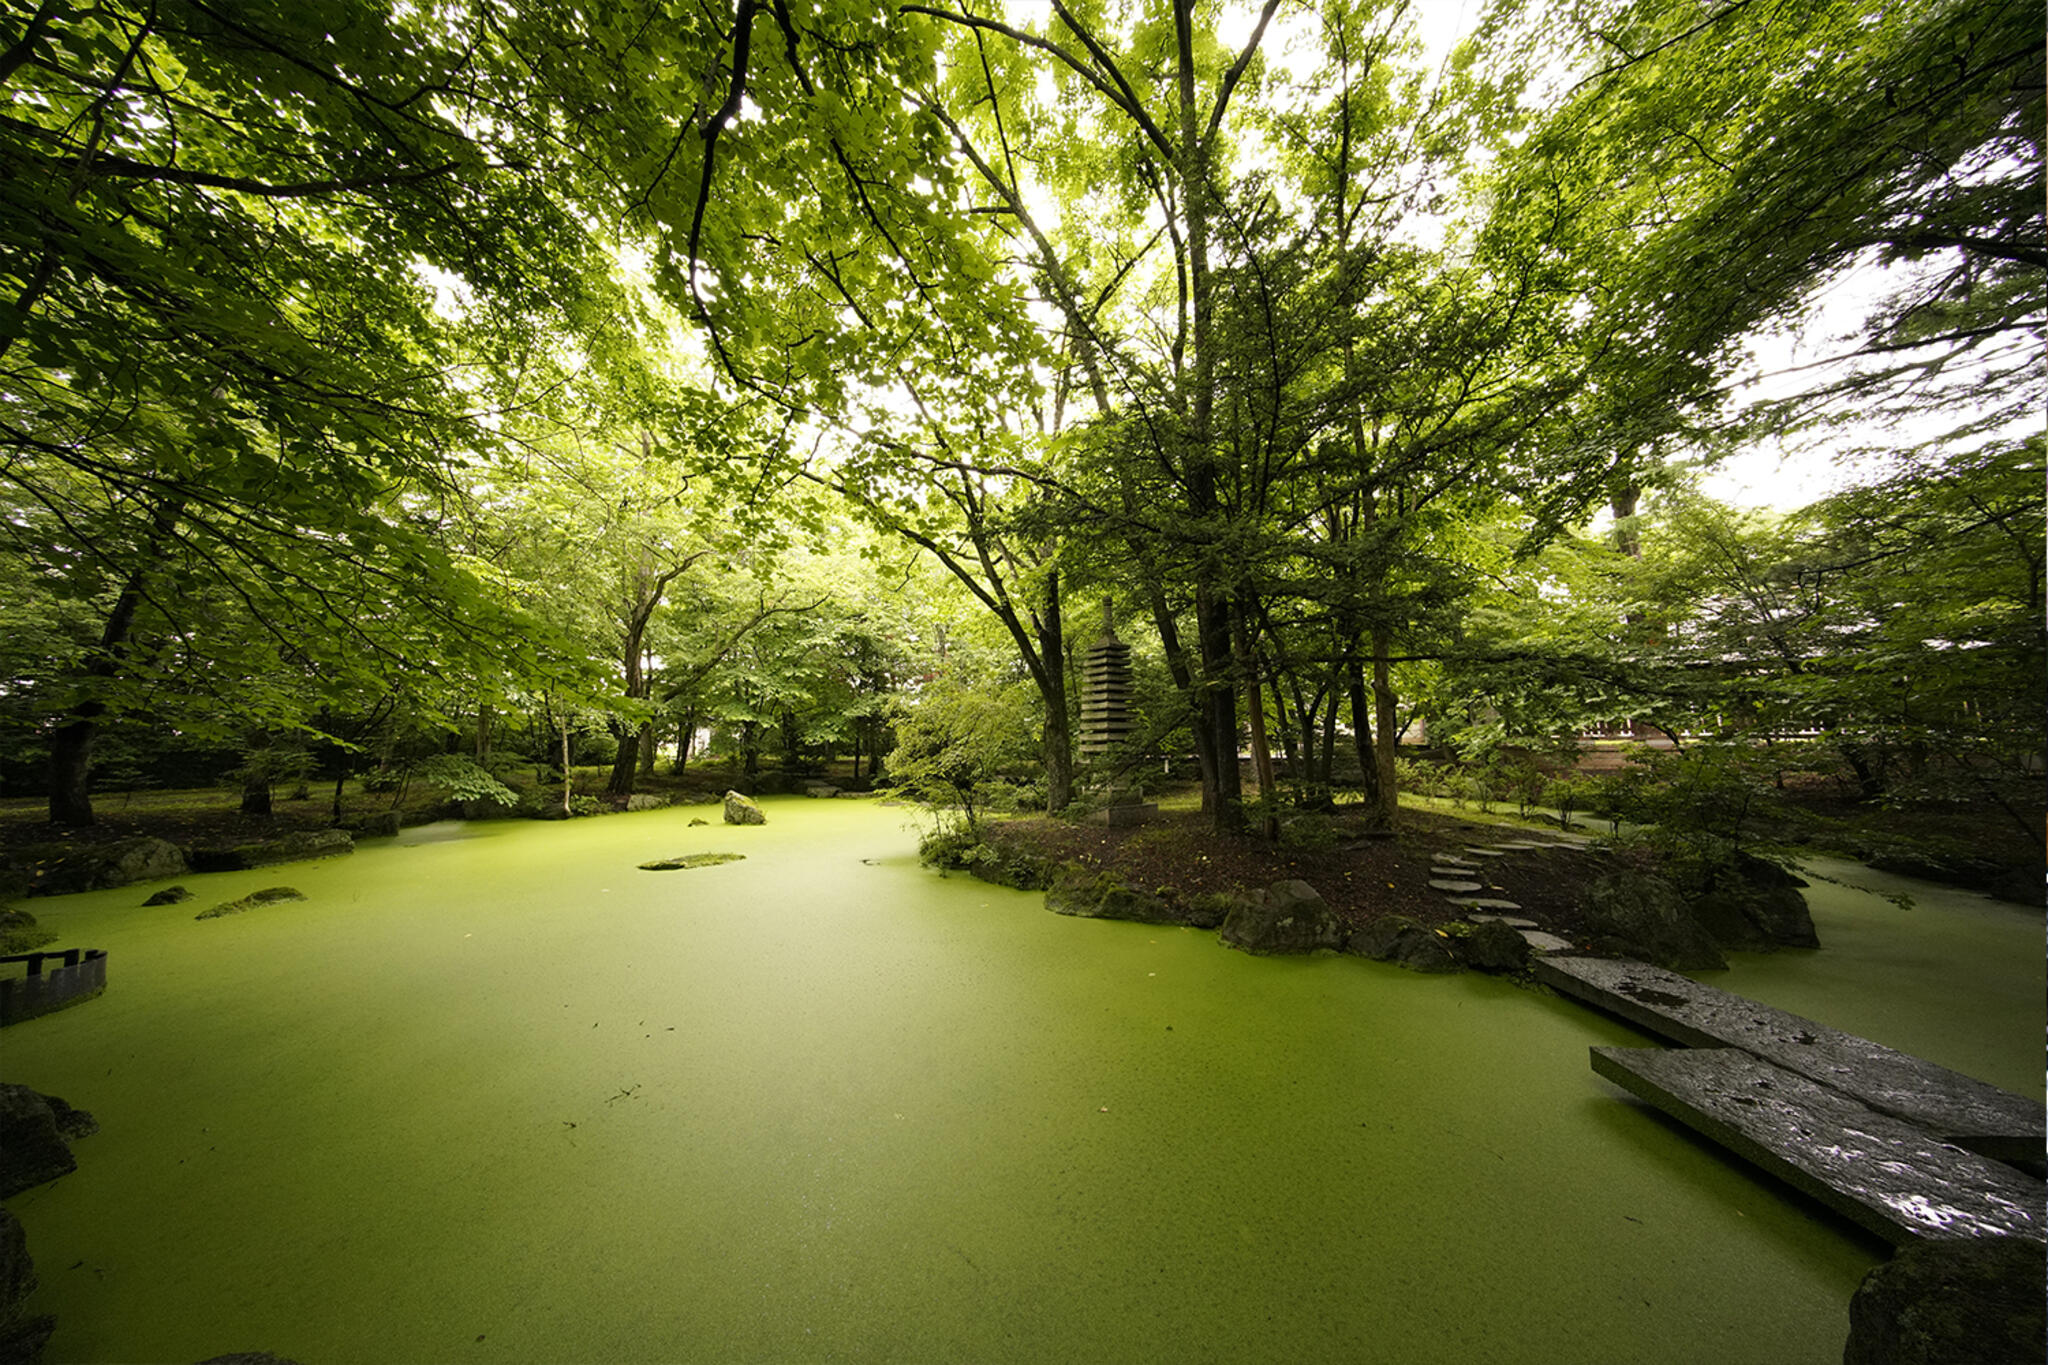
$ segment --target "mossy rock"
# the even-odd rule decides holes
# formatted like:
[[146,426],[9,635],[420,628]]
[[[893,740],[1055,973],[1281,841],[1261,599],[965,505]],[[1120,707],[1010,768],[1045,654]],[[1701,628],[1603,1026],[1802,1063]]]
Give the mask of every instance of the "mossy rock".
[[1588,888],[1583,903],[1586,927],[1598,951],[1636,959],[1675,971],[1724,970],[1728,965],[1714,936],[1693,915],[1677,888],[1663,877],[1623,870],[1600,878]]
[[1103,918],[1155,924],[1178,924],[1187,922],[1179,906],[1173,901],[1120,883],[1112,873],[1096,873],[1077,861],[1063,864],[1045,891],[1045,906],[1056,913],[1085,918]]
[[138,836],[101,844],[57,846],[57,855],[35,867],[34,895],[58,895],[113,888],[139,881],[148,881],[179,875],[188,870],[185,852],[166,840],[148,836]]
[[670,870],[684,870],[744,860],[746,855],[734,853],[708,852],[687,855],[641,863],[637,866],[643,870],[659,871]]
[[1425,926],[1407,916],[1387,915],[1371,921],[1350,933],[1344,944],[1344,952],[1390,962],[1410,970],[1427,973],[1455,973],[1464,969],[1444,938]]
[[1782,946],[1816,948],[1820,946],[1810,914],[1799,888],[1806,883],[1785,869],[1760,857],[1737,851],[1727,859],[1707,866],[1700,874],[1701,885],[1684,896],[1690,912],[1724,948],[1769,951]]
[[2017,1236],[1908,1244],[1892,1261],[1869,1272],[1850,1303],[1851,1331],[1842,1357],[1846,1365],[2022,1365],[2043,1360],[2042,1341],[2048,1326],[2042,1291],[2044,1273],[2048,1273],[2048,1254],[2041,1243]]
[[1007,849],[984,840],[979,833],[964,829],[939,831],[926,837],[920,844],[919,855],[922,864],[945,871],[960,871],[987,882],[1020,890],[1048,890],[1057,876],[1058,867],[1050,860],[1022,849]]
[[1346,927],[1312,886],[1298,879],[1288,879],[1243,896],[1229,911],[1218,932],[1225,945],[1258,955],[1292,954],[1341,949],[1347,937]]
[[176,885],[159,890],[144,900],[143,905],[149,907],[177,904],[193,898],[193,893],[183,885]]
[[219,904],[195,916],[195,920],[204,920],[243,913],[249,910],[278,903],[307,900],[307,896],[292,887],[273,887],[259,890],[237,899]]
[[1468,932],[1456,938],[1452,946],[1455,954],[1465,965],[1479,971],[1497,974],[1511,974],[1526,970],[1532,950],[1527,940],[1514,927],[1495,921],[1485,921],[1473,925]]
[[40,926],[33,915],[23,910],[0,910],[0,955],[12,955],[30,952],[56,940],[58,934],[54,931]]

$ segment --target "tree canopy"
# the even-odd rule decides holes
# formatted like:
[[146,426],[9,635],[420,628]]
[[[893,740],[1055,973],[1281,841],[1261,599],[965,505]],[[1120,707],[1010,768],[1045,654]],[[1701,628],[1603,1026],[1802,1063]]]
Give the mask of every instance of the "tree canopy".
[[[125,729],[261,752],[305,741],[366,753],[373,733],[467,734],[481,762],[495,715],[526,715],[558,767],[590,733],[609,737],[614,796],[627,796],[662,736],[722,727],[751,765],[771,730],[793,762],[822,744],[878,755],[892,707],[930,693],[912,761],[938,767],[957,719],[988,753],[1035,753],[1053,811],[1093,780],[1073,755],[1078,637],[1069,604],[1110,597],[1159,670],[1145,733],[1157,752],[1192,755],[1219,830],[1247,823],[1242,751],[1269,825],[1286,771],[1316,800],[1348,765],[1382,822],[1395,810],[1398,745],[1416,722],[1544,734],[1622,712],[1685,732],[1824,733],[1865,793],[2024,767],[2040,736],[2021,698],[2042,681],[2040,473],[2043,84],[2037,13],[2010,2],[1498,0],[1457,43],[1430,47],[1404,3],[849,3],[388,6],[41,1],[0,30],[0,593],[9,618],[0,714],[13,746],[47,755],[52,820],[88,823],[94,744]],[[1747,519],[1690,489],[1683,469],[1769,436],[1885,455],[1878,481],[1779,520]],[[1801,325],[1845,279],[1885,280],[1842,352],[1753,404],[1738,396],[1758,334]],[[948,657],[961,611],[984,614],[997,663]]]

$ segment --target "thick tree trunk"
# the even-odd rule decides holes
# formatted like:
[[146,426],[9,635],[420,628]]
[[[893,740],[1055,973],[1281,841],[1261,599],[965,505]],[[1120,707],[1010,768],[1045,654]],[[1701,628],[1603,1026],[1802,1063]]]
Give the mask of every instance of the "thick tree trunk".
[[271,779],[271,738],[266,732],[258,731],[251,735],[244,762],[239,811],[244,816],[267,818],[273,814]]
[[636,730],[613,719],[606,724],[617,743],[614,760],[607,782],[607,793],[614,796],[631,796],[634,792],[639,759]]
[[656,736],[654,723],[650,720],[641,725],[638,738],[638,771],[640,775],[650,776],[654,775],[656,759]]
[[1236,694],[1232,682],[1232,657],[1229,607],[1211,590],[1198,586],[1196,607],[1200,664],[1200,717],[1214,755],[1213,789],[1205,783],[1203,805],[1218,832],[1233,834],[1244,831]]
[[1194,742],[1205,811],[1209,811],[1219,783],[1217,757],[1206,719],[1202,694],[1180,638],[1178,624],[1154,578],[1147,574],[1146,583],[1149,603],[1171,676],[1195,715],[1190,729]]
[[130,641],[134,620],[144,597],[147,575],[157,557],[155,551],[174,526],[184,504],[182,498],[159,505],[153,515],[150,532],[137,568],[129,574],[104,625],[98,647],[84,667],[87,695],[70,709],[68,720],[52,735],[49,763],[48,815],[51,824],[79,827],[96,822],[89,794],[91,754],[106,708],[102,700],[91,695],[91,682],[103,682],[118,677]]
[[1373,632],[1374,654],[1374,692],[1380,803],[1390,825],[1398,809],[1398,782],[1396,765],[1399,733],[1396,694],[1391,683],[1390,671],[1391,633],[1382,627]]
[[1242,680],[1252,760],[1259,789],[1259,805],[1263,813],[1263,832],[1267,840],[1277,842],[1280,830],[1277,783],[1265,719],[1265,709],[1259,668],[1243,606],[1243,596],[1235,599],[1238,608],[1233,611],[1238,673]]
[[1382,785],[1382,771],[1374,738],[1375,716],[1365,679],[1364,662],[1355,655],[1346,661],[1346,682],[1354,734],[1354,740],[1365,800],[1363,813],[1370,827],[1383,829],[1391,827],[1391,809]]
[[[618,743],[607,785],[607,793],[616,797],[629,797],[634,793],[636,776],[640,768],[639,729],[611,718],[607,727]],[[640,700],[646,695],[645,678],[642,666],[641,633],[647,617],[643,614],[631,626],[621,655],[624,675],[624,694],[630,700]]]
[[674,773],[680,774],[685,772],[693,743],[696,726],[696,709],[690,706],[683,714],[678,723],[677,738],[677,755],[673,768]]
[[71,712],[73,719],[53,733],[48,764],[49,782],[48,813],[50,824],[71,826],[88,826],[96,822],[89,794],[89,778],[91,751],[98,727],[98,718],[105,712],[102,704],[89,700],[78,704]]
[[1071,803],[1073,780],[1073,749],[1068,707],[1066,653],[1059,573],[1056,569],[1048,573],[1041,610],[1034,623],[1040,664],[1036,677],[1046,714],[1042,734],[1042,756],[1046,773],[1048,814],[1058,814]]

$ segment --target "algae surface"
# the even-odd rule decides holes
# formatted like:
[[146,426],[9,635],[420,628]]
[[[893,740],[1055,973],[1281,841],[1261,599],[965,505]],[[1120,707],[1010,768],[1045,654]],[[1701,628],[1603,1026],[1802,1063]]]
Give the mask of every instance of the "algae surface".
[[[63,939],[110,949],[110,989],[98,1002],[7,1030],[8,1078],[63,1095],[101,1119],[73,1174],[12,1200],[42,1275],[31,1309],[58,1314],[52,1361],[190,1360],[257,1347],[307,1361],[1289,1361],[1334,1359],[1654,1362],[1839,1361],[1850,1293],[1883,1249],[1604,1085],[1587,1068],[1587,1045],[1646,1041],[1576,1005],[1487,979],[1424,977],[1353,958],[1257,959],[1223,949],[1208,932],[1053,916],[1035,896],[920,870],[902,811],[799,799],[769,802],[772,824],[747,832],[748,858],[707,879],[639,876],[650,833],[684,853],[733,834],[688,828],[688,809],[607,820],[433,826],[294,873],[306,904],[203,924],[138,908],[136,887],[37,903]],[[211,901],[247,893],[262,873],[186,878]],[[2018,1029],[2038,1047],[2040,996]]]

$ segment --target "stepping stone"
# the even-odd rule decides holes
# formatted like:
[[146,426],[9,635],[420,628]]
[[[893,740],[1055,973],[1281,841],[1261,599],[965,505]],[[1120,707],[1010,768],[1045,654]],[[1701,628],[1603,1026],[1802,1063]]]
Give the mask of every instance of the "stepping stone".
[[1490,858],[1499,858],[1508,856],[1508,850],[1496,847],[1468,846],[1464,851],[1477,857]]
[[1483,890],[1485,885],[1479,882],[1444,878],[1432,878],[1428,884],[1432,889],[1448,892],[1471,892]]
[[1468,878],[1480,875],[1479,868],[1468,864],[1460,865],[1436,864],[1431,867],[1431,876],[1458,878]]
[[[1537,922],[1522,917],[1492,913],[1471,912],[1464,917],[1475,922],[1498,922],[1517,929],[1537,929]],[[1454,899],[1454,903],[1460,903]]]
[[2020,1096],[1926,1060],[1644,963],[1615,959],[1575,958],[1546,962],[1537,972],[1538,981],[1618,1015],[1653,1033],[1691,1048],[1736,1048],[1847,1095],[1871,1109],[1920,1126],[1935,1137],[1992,1158],[2009,1161],[2040,1161],[2044,1136],[2044,1111],[2039,1097]]
[[1554,934],[1534,929],[1518,929],[1524,939],[1537,953],[1548,953],[1572,950],[1573,946],[1569,941]]
[[1496,847],[1507,850],[1530,850],[1551,847],[1552,845],[1542,842],[1521,841],[1501,842]]
[[1437,854],[1432,857],[1432,864],[1472,869],[1479,865],[1470,860],[1447,854]]
[[1734,1048],[1643,1049],[1592,1047],[1593,1070],[1897,1246],[1911,1241],[2006,1236],[2043,1240],[2041,1183],[1996,1161],[1943,1141],[1925,1127],[1875,1111],[1834,1089]]
[[[1502,898],[1462,896],[1452,896],[1452,903],[1469,909],[1485,911],[1510,911],[1522,909],[1521,904]],[[1516,927],[1536,927],[1534,921],[1508,919],[1504,921]],[[1476,915],[1467,916],[1473,920],[1504,919],[1500,914]]]

